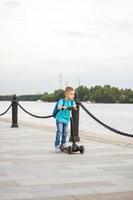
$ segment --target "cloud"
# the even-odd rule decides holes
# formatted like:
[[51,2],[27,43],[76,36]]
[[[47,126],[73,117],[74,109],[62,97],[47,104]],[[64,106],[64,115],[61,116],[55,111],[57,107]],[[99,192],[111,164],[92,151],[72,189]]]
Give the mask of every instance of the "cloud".
[[133,29],[132,1],[120,0],[100,0],[83,0],[67,0],[51,0],[47,1],[41,0],[0,0],[0,57],[0,78],[1,82],[0,87],[0,92],[8,92],[16,89],[21,91],[21,93],[48,90],[56,88],[59,84],[59,74],[62,73],[64,82],[68,82],[77,84],[79,77],[83,84],[87,84],[108,83],[108,82],[119,85],[123,84],[132,86],[132,67],[133,61],[132,57],[133,47],[133,39],[132,35]]
[[19,2],[14,0],[9,0],[11,1],[6,1],[6,3],[5,3],[7,7],[11,8],[15,7],[19,5]]
[[85,37],[90,38],[94,38],[98,37],[98,34],[95,32],[90,32],[92,31],[88,32],[84,32],[73,30],[69,30],[65,31],[61,30],[56,30],[52,31],[52,33],[57,34],[66,35],[72,37],[83,37],[84,38]]
[[112,19],[108,21],[104,24],[105,29],[106,28],[109,28],[113,30],[120,31],[124,33],[125,32],[129,33],[133,33],[133,25],[129,20],[125,19]]
[[117,17],[113,18],[113,16],[111,17],[107,17],[106,19],[102,19],[101,17],[101,19],[93,20],[83,20],[83,23],[85,23],[89,31],[91,31],[93,33],[97,33],[97,36],[99,31],[99,34],[101,30],[103,32],[106,31],[113,31],[113,30],[125,32],[133,32],[133,24],[131,20],[132,19],[124,18],[125,17],[119,18]]

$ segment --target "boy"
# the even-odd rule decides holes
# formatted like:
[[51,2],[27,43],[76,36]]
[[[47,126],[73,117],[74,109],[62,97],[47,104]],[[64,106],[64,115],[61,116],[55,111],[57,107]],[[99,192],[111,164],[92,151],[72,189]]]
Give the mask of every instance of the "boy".
[[68,124],[70,120],[70,109],[67,109],[73,107],[75,110],[76,108],[76,104],[73,99],[74,99],[74,96],[75,92],[73,88],[71,87],[66,87],[65,92],[65,97],[64,99],[60,99],[58,103],[58,107],[59,111],[57,113],[55,117],[56,121],[56,126],[57,128],[55,142],[55,147],[57,151],[61,148],[65,147],[66,145],[66,141],[68,130]]

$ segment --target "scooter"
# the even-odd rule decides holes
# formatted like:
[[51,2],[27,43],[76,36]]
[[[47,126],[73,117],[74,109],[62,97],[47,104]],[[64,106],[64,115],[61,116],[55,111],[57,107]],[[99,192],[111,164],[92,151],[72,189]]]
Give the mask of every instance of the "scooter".
[[60,147],[61,151],[67,153],[72,154],[73,153],[80,152],[82,155],[84,153],[84,149],[85,150],[83,145],[80,146],[76,144],[76,141],[74,131],[74,127],[73,118],[71,117],[72,132],[72,145],[71,145],[67,147]]

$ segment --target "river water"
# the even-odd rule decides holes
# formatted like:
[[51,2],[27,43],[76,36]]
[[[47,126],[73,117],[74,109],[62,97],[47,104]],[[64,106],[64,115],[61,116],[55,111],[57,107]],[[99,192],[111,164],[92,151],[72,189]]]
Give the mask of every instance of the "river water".
[[[127,133],[133,134],[133,104],[95,104],[83,103],[86,108],[94,115],[103,122],[112,127]],[[25,109],[32,113],[36,115],[43,115],[41,116],[49,115],[52,113],[55,103],[37,102],[31,102],[28,101],[24,102],[19,102]],[[104,132],[110,132],[105,128],[89,116],[87,114],[81,107],[80,109],[80,124],[79,126],[80,130],[95,132],[99,133]],[[41,119],[35,118],[30,116],[24,112],[19,108],[18,113],[19,120],[22,120],[28,122],[32,122],[38,124],[45,124],[53,126],[55,126],[55,122],[54,118],[46,119]],[[10,104],[10,102],[6,101],[0,101],[0,114],[5,111]],[[1,117],[0,118],[6,118],[11,119],[11,109],[10,109],[7,114]]]

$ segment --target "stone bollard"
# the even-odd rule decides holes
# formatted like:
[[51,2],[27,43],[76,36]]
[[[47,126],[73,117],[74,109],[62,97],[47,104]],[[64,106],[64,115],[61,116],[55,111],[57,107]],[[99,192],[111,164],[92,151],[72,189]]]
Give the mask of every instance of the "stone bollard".
[[80,109],[79,104],[77,98],[73,99],[75,100],[77,106],[77,110],[72,109],[72,119],[70,123],[71,123],[70,126],[70,130],[71,134],[69,140],[71,143],[73,140],[73,135],[75,137],[75,141],[77,142],[80,141],[79,132],[79,107]]
[[16,98],[16,95],[13,96],[12,105],[12,123],[11,128],[18,127],[18,102]]

